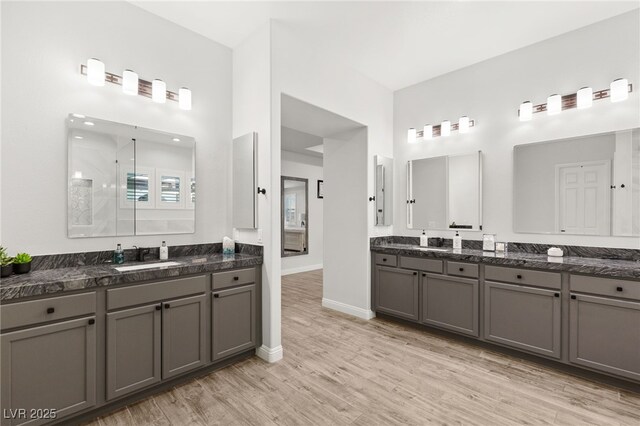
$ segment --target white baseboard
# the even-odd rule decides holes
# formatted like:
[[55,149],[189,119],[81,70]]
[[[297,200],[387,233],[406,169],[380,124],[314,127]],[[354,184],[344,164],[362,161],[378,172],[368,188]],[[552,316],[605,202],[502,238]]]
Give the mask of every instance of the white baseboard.
[[264,345],[256,349],[256,355],[262,359],[270,363],[275,363],[283,358],[283,349],[281,345],[275,348],[270,348]]
[[354,316],[362,319],[369,320],[375,317],[375,313],[372,311],[364,309],[343,303],[324,298],[322,300],[322,306],[331,309]]
[[281,271],[281,276],[311,271],[316,270],[323,269],[323,264],[318,264],[316,265],[310,265],[296,268],[292,268],[284,270]]

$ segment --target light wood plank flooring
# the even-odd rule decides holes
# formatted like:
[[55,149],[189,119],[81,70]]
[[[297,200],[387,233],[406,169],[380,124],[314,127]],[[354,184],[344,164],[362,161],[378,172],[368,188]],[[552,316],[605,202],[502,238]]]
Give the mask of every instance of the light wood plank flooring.
[[640,425],[640,395],[597,383],[453,339],[381,319],[363,321],[321,307],[322,272],[316,271],[282,277],[282,327],[284,360],[270,365],[255,357],[226,368],[98,419],[93,425],[131,425],[276,424],[289,425],[312,424],[324,425],[451,424],[504,425],[520,424],[605,425]]

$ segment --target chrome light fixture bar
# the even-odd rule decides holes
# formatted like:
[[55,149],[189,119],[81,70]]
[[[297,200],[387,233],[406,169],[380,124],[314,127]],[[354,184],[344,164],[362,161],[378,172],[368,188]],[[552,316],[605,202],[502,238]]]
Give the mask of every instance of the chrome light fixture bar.
[[462,116],[458,123],[452,123],[448,120],[444,120],[441,124],[436,125],[426,124],[421,131],[414,128],[409,129],[408,134],[408,143],[416,143],[419,138],[426,140],[432,139],[433,137],[449,136],[452,131],[459,131],[459,133],[467,133],[470,128],[475,127],[475,120],[471,120],[466,116]]
[[582,109],[591,107],[593,101],[610,98],[612,102],[618,102],[627,99],[629,93],[633,92],[633,85],[625,79],[616,79],[611,83],[610,88],[594,91],[589,87],[583,87],[575,93],[564,95],[552,95],[547,98],[547,103],[534,105],[529,101],[523,102],[518,110],[518,115],[521,121],[527,121],[531,120],[533,114],[545,112],[549,115],[557,114],[565,110],[576,108]]
[[[124,93],[129,94],[135,94],[135,90],[131,86],[131,82],[134,72],[130,70],[125,70],[126,75],[126,79],[122,76],[106,71],[102,71],[104,67],[100,71],[104,72],[104,81],[121,86],[125,87]],[[180,88],[180,94],[165,89],[166,95],[166,100],[178,102],[180,109],[187,110],[191,110],[191,91],[186,88]],[[137,94],[143,96],[153,99],[156,102],[161,102],[161,95],[157,94],[155,99],[153,95],[153,82],[137,78]],[[80,68],[81,74],[89,77],[90,71],[87,65],[81,63]],[[91,84],[96,85],[96,78],[92,74]],[[161,86],[157,82],[156,87]],[[90,61],[97,61],[93,59]],[[166,88],[166,83],[164,87]]]

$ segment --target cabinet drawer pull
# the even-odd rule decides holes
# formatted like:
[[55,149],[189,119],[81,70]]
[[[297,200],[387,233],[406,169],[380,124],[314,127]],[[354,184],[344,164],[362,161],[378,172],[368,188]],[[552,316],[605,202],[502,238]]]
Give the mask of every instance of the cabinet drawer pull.
[[576,297],[578,296],[574,295],[569,296],[572,298],[570,299],[574,299],[574,300],[578,298]]
[[560,294],[558,293],[554,293],[554,297],[557,297],[555,298],[560,297]]
[[89,325],[91,325],[95,324],[95,319],[89,319],[88,322]]
[[459,269],[460,272],[463,272],[464,270],[463,266],[462,268],[461,266]]
[[162,309],[162,305],[158,305],[154,308],[157,310],[161,310]]
[[621,292],[623,291],[623,287],[618,287],[617,286],[616,291]]
[[387,258],[383,258],[382,261],[385,262],[387,261]]
[[239,279],[239,277],[238,276],[234,276],[233,279],[234,281],[238,281]]
[[220,296],[221,295],[217,293],[213,295],[215,299],[216,298],[219,298]]
[[55,308],[51,307],[49,309],[48,307],[46,311],[47,313],[48,314],[53,314],[55,312]]
[[522,275],[519,274],[517,275],[516,276],[517,279],[522,279]]
[[169,309],[170,308],[170,304],[169,303],[165,303],[164,306],[165,309]]

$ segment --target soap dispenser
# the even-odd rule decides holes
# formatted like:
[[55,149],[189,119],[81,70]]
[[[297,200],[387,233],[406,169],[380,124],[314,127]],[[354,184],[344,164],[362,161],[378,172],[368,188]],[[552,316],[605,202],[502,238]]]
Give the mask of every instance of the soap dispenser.
[[124,252],[122,249],[121,244],[117,244],[117,247],[113,254],[113,263],[116,264],[123,264],[125,259],[124,258]]
[[428,237],[425,232],[425,230],[423,230],[422,234],[420,237],[420,246],[423,247],[428,247]]
[[159,249],[159,256],[160,260],[167,260],[168,258],[168,248],[165,241],[162,241],[162,243]]
[[456,232],[456,234],[453,238],[453,249],[462,249],[462,238],[459,234],[457,230]]

